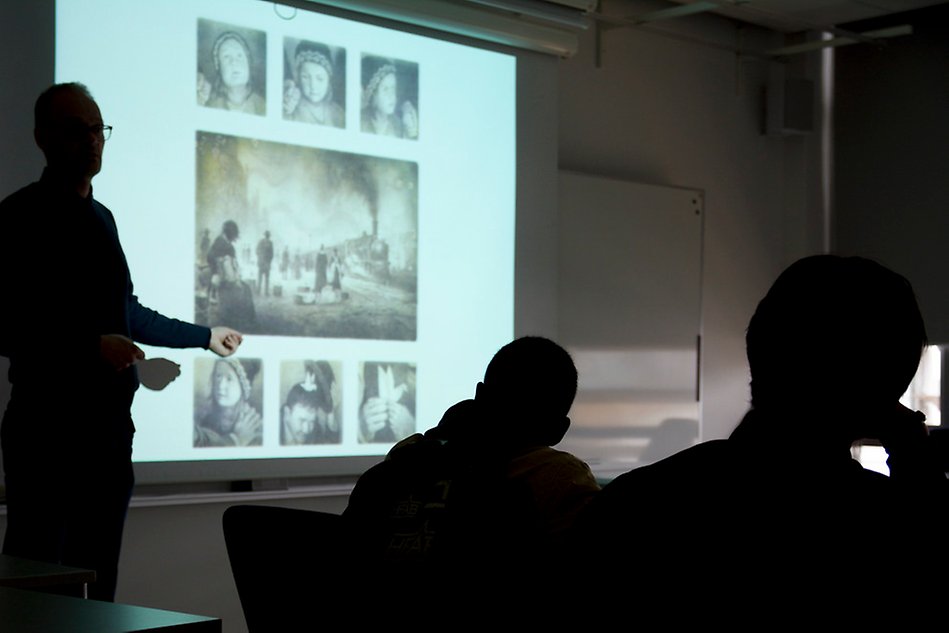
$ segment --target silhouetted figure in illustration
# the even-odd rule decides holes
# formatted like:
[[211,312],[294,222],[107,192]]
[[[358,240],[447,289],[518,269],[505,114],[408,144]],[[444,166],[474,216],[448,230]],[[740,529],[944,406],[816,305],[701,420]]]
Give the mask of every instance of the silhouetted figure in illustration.
[[339,255],[338,250],[334,250],[333,254],[329,261],[327,272],[328,281],[333,290],[337,293],[341,292],[342,266],[342,261]]
[[204,229],[202,232],[198,248],[198,261],[203,265],[207,259],[207,254],[211,245],[210,233],[209,229]]
[[329,265],[329,258],[324,247],[321,245],[320,249],[317,253],[315,261],[315,268],[316,272],[315,283],[315,292],[318,296],[327,284],[327,272]]
[[234,246],[240,235],[238,225],[233,220],[226,220],[222,226],[222,231],[212,244],[207,256],[211,272],[211,284],[210,301],[217,304],[217,312],[220,319],[234,323],[246,331],[256,329],[256,315],[252,293],[248,284],[243,281]]
[[301,255],[297,252],[293,255],[292,262],[292,271],[294,280],[299,280],[301,277],[303,262]]
[[369,557],[368,565],[393,574],[419,572],[420,588],[436,593],[426,599],[437,605],[437,598],[477,602],[483,585],[490,584],[492,600],[513,598],[506,592],[516,585],[518,598],[543,579],[545,566],[555,560],[572,521],[599,488],[588,466],[572,455],[550,448],[561,440],[569,425],[568,413],[577,389],[577,373],[569,354],[551,340],[525,336],[503,347],[490,362],[473,398],[450,407],[437,427],[402,441],[391,450],[385,461],[366,472],[358,481],[344,514],[359,536],[356,546]]
[[258,243],[256,249],[258,272],[258,282],[257,287],[258,293],[267,296],[270,294],[270,276],[271,266],[274,256],[274,248],[269,231],[265,231],[264,237]]
[[[831,599],[844,608],[855,608],[876,591],[890,593],[902,582],[917,583],[939,568],[921,546],[931,508],[944,506],[946,478],[934,459],[922,416],[897,402],[916,372],[927,334],[908,280],[868,259],[822,255],[799,260],[782,273],[758,306],[748,326],[746,341],[751,375],[752,408],[727,440],[711,440],[616,478],[589,507],[578,531],[581,563],[600,571],[610,567],[633,570],[617,589],[631,596],[639,590],[682,597],[713,596],[749,606],[759,600],[780,602],[785,612]],[[890,478],[865,469],[850,456],[853,442],[870,439],[881,442],[889,454]]]
[[23,241],[42,235],[44,252],[56,255],[34,260],[30,275],[10,275],[4,286],[5,307],[0,313],[0,351],[10,359],[11,398],[0,429],[6,485],[7,523],[4,545],[5,554],[96,570],[96,582],[89,587],[90,597],[111,601],[114,596],[121,537],[133,483],[131,456],[134,428],[129,409],[139,382],[136,365],[145,355],[135,342],[158,346],[207,348],[221,356],[231,355],[241,343],[241,334],[226,327],[207,328],[169,318],[141,305],[135,295],[112,213],[92,196],[92,179],[100,171],[103,148],[112,128],[104,125],[98,106],[83,84],[55,84],[40,95],[35,104],[35,140],[47,159],[41,179],[0,202],[0,264],[7,271],[20,270]]
[[285,280],[287,279],[288,272],[290,264],[290,259],[289,252],[287,247],[285,247],[281,255],[280,264],[280,270],[282,278]]

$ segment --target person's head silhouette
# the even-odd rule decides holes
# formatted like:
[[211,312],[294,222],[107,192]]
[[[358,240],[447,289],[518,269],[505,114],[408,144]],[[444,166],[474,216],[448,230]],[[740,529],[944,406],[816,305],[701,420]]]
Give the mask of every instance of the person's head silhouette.
[[101,113],[88,88],[79,82],[52,85],[37,98],[34,108],[34,139],[46,158],[48,173],[64,184],[76,187],[78,193],[84,197],[89,193],[92,178],[98,174],[102,166],[102,159],[105,142],[112,128],[103,124]]
[[517,339],[501,348],[491,360],[486,370],[483,382],[478,384],[475,399],[483,411],[496,419],[502,419],[505,423],[503,431],[514,443],[520,443],[552,446],[561,440],[569,427],[568,413],[576,395],[578,375],[569,353],[553,341],[542,337],[529,336]]
[[223,223],[222,228],[222,232],[227,239],[232,242],[238,239],[239,235],[239,229],[237,224],[232,220],[228,220]]
[[801,417],[839,420],[834,429],[820,429],[822,433],[838,435],[850,441],[869,436],[875,417],[892,411],[916,372],[926,338],[924,323],[910,283],[903,277],[873,261],[864,258],[818,255],[796,261],[779,276],[751,318],[746,337],[753,408],[780,417]]

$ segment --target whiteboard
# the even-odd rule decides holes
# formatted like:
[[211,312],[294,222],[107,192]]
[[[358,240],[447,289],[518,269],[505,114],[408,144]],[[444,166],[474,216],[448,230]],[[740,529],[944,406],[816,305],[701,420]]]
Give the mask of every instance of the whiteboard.
[[580,374],[580,388],[571,413],[572,428],[560,446],[587,461],[598,475],[607,478],[661,458],[701,440],[699,366],[701,323],[702,239],[705,195],[698,189],[652,185],[563,171],[559,175],[558,340],[572,353]]

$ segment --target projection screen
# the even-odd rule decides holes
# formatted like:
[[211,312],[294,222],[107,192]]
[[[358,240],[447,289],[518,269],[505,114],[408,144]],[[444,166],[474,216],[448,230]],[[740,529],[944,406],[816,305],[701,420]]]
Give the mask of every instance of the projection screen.
[[[249,460],[308,464],[305,473],[354,471],[384,454],[398,439],[433,426],[448,406],[471,395],[492,353],[514,335],[516,57],[320,13],[251,0],[195,0],[187,2],[129,2],[125,0],[59,0],[56,4],[55,81],[80,81],[89,87],[112,131],[93,195],[113,211],[139,300],[164,314],[206,325],[230,325],[246,335],[234,358],[222,362],[207,351],[146,348],[148,358],[166,358],[180,366],[180,376],[161,390],[139,389],[133,409],[137,469],[158,463],[191,466],[181,479],[243,477]],[[300,472],[277,465],[271,473]]]

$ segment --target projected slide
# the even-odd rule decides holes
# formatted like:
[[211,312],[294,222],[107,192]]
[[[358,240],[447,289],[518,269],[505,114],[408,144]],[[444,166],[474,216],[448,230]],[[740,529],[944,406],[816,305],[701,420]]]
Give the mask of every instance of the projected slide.
[[[137,429],[134,460],[149,462],[199,461],[381,455],[397,440],[435,425],[446,407],[471,395],[489,359],[513,334],[515,159],[515,62],[514,57],[255,0],[198,0],[186,3],[133,3],[116,0],[58,0],[56,81],[81,81],[89,87],[114,132],[105,149],[102,172],[94,180],[94,195],[114,212],[139,300],[168,315],[210,326],[229,325],[246,334],[238,355],[222,360],[205,351],[146,348],[147,356],[168,358],[181,366],[181,376],[161,391],[140,389],[132,412]],[[110,36],[89,39],[91,28]]]

